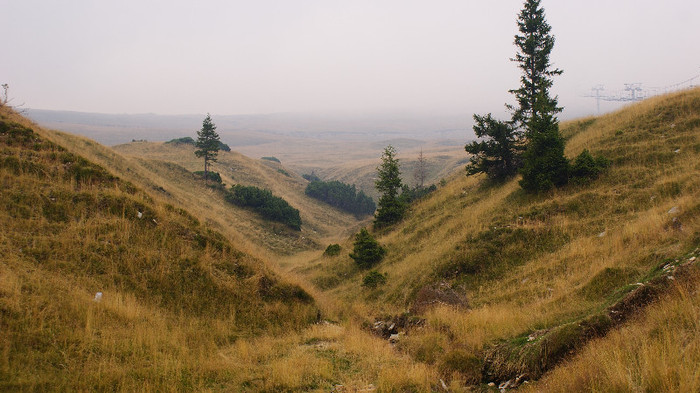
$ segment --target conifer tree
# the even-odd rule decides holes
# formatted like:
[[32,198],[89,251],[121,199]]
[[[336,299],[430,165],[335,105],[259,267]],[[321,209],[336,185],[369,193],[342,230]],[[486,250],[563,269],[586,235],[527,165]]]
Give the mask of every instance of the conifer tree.
[[493,118],[491,114],[484,116],[474,115],[475,124],[473,129],[477,137],[484,139],[477,141],[473,141],[465,146],[465,150],[472,155],[470,162],[467,166],[467,174],[486,173],[489,178],[501,181],[516,174],[520,163],[520,154],[523,149],[522,145],[511,123],[500,121]]
[[198,148],[197,149],[194,154],[198,157],[204,157],[204,172],[205,182],[208,182],[208,171],[210,162],[216,162],[221,143],[218,135],[216,132],[216,126],[213,122],[209,114],[208,113],[203,122],[202,128],[197,133],[198,138],[194,145]]
[[520,34],[515,36],[514,41],[518,51],[512,61],[516,62],[522,73],[520,80],[521,84],[520,88],[508,91],[516,97],[517,107],[509,106],[513,111],[512,120],[517,128],[525,131],[528,137],[537,130],[533,128],[532,119],[538,114],[541,118],[545,113],[555,114],[563,110],[557,106],[557,97],[550,97],[549,90],[553,84],[552,76],[560,75],[563,71],[559,69],[553,69],[549,58],[555,42],[555,37],[550,34],[551,26],[546,22],[544,9],[540,7],[541,0],[526,0],[517,22]]
[[556,39],[550,34],[551,28],[545,18],[544,9],[540,6],[541,0],[526,0],[517,21],[520,34],[515,36],[514,42],[518,50],[515,57],[511,60],[517,62],[522,72],[520,88],[510,91],[516,98],[518,105],[513,107],[512,124],[523,132],[527,142],[527,149],[523,157],[522,179],[519,184],[528,192],[540,192],[566,183],[568,179],[568,161],[564,155],[564,140],[560,133],[556,114],[562,110],[558,105],[556,97],[551,97],[549,90],[553,84],[552,77],[561,74],[561,70],[552,67],[549,58]]
[[377,169],[377,178],[375,185],[378,191],[382,193],[378,202],[378,208],[375,214],[374,227],[379,228],[393,224],[401,220],[405,214],[406,206],[404,202],[399,198],[399,192],[402,187],[402,182],[400,176],[399,160],[396,157],[396,151],[393,146],[389,145],[385,149],[381,157],[382,163]]

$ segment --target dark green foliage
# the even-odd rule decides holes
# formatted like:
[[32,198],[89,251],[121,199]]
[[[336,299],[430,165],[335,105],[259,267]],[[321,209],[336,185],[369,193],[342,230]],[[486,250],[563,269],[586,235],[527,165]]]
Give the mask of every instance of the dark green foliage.
[[338,244],[331,244],[325,249],[324,254],[326,256],[335,256],[339,255],[341,250],[341,246]]
[[265,157],[261,157],[262,160],[266,160],[275,162],[280,163],[282,162],[277,158],[273,156],[267,156]]
[[405,204],[409,204],[413,202],[423,198],[436,190],[437,190],[437,186],[433,185],[426,187],[419,187],[411,188],[407,185],[403,185],[401,194],[399,199]]
[[307,186],[305,190],[306,195],[325,202],[332,206],[353,214],[357,216],[368,215],[374,213],[376,206],[373,200],[362,191],[358,191],[354,185],[350,185],[337,181],[324,182],[322,181],[312,181]]
[[610,161],[603,157],[599,156],[594,158],[586,148],[585,150],[576,157],[570,171],[570,176],[573,183],[583,184],[589,182],[597,178],[604,170],[610,166]]
[[550,97],[549,90],[553,84],[552,77],[561,74],[562,70],[552,69],[549,57],[554,45],[555,39],[550,33],[551,29],[545,18],[544,9],[540,7],[541,0],[526,0],[517,20],[519,34],[515,36],[514,43],[518,50],[515,57],[511,60],[517,63],[522,72],[520,80],[521,84],[520,88],[509,91],[515,96],[518,103],[517,107],[512,107],[514,124],[525,129],[528,137],[539,131],[531,123],[534,118],[546,114],[554,114],[560,112],[561,108],[557,107],[557,98]]
[[399,197],[399,191],[403,187],[400,176],[399,161],[396,157],[396,150],[390,145],[385,148],[381,158],[382,162],[377,169],[377,178],[375,185],[378,191],[382,194],[378,203],[378,208],[375,214],[374,227],[379,228],[385,227],[396,223],[403,219],[407,206]]
[[[181,138],[176,138],[166,142],[164,143],[169,144],[176,144],[174,145],[183,144],[188,144],[195,145],[196,143],[194,139],[190,137],[183,137]],[[230,147],[226,144],[222,142],[218,141],[218,146],[219,150],[230,152],[231,151]]]
[[321,181],[321,180],[312,170],[312,173],[310,174],[306,174],[302,175],[303,178],[310,182],[317,181]]
[[386,252],[386,251],[365,228],[362,228],[360,232],[356,234],[353,252],[349,255],[357,264],[361,268],[365,269],[373,266],[382,260]]
[[166,142],[164,143],[169,144],[176,144],[174,145],[183,144],[188,144],[195,145],[195,140],[191,137],[183,137],[179,138],[176,138]]
[[281,198],[273,195],[271,191],[252,186],[233,185],[224,198],[229,202],[239,206],[251,208],[265,218],[271,220],[283,223],[297,230],[301,230],[301,220],[299,211],[288,204],[288,202]]
[[522,143],[517,132],[510,123],[493,119],[491,114],[484,116],[474,115],[475,124],[473,130],[478,138],[484,138],[480,141],[475,141],[465,145],[465,150],[472,155],[469,163],[466,168],[468,175],[480,173],[486,173],[489,178],[501,181],[516,174],[519,166],[519,156],[523,149]]
[[528,192],[535,193],[546,191],[554,187],[558,187],[566,184],[568,180],[569,164],[564,154],[564,140],[560,133],[558,124],[551,115],[545,115],[541,118],[537,116],[531,123],[536,131],[530,136],[528,147],[524,155],[523,166],[520,171],[522,175],[520,183],[521,187]]
[[211,180],[215,182],[216,183],[220,184],[222,183],[222,179],[219,173],[217,172],[211,172],[206,173],[203,171],[195,171],[194,174],[204,179],[206,175],[206,180]]
[[210,162],[216,162],[220,144],[219,136],[216,132],[216,127],[208,113],[207,116],[204,120],[201,130],[197,132],[198,138],[194,145],[197,147],[194,154],[198,157],[204,158],[204,164],[205,180],[208,179],[207,173]]
[[366,274],[363,278],[363,282],[362,286],[373,289],[381,285],[385,284],[387,280],[386,278],[386,274],[382,274],[375,270],[373,270]]

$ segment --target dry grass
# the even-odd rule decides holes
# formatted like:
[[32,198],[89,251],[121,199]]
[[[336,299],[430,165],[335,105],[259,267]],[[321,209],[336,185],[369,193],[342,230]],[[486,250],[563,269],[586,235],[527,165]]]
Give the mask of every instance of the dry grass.
[[[500,185],[485,183],[483,178],[455,175],[433,195],[413,206],[409,217],[396,228],[377,237],[390,250],[378,270],[389,275],[387,284],[373,290],[360,286],[363,274],[349,258],[353,232],[363,223],[311,205],[300,195],[298,179],[285,177],[268,163],[252,163],[232,153],[225,165],[244,165],[252,180],[274,185],[279,193],[299,204],[310,219],[302,234],[278,233],[247,213],[228,206],[183,171],[199,168],[196,162],[167,163],[186,153],[154,144],[139,144],[144,150],[126,158],[81,138],[39,130],[42,136],[81,151],[148,192],[129,194],[121,182],[105,187],[68,181],[58,186],[41,185],[41,176],[2,168],[2,181],[19,191],[3,194],[4,205],[21,206],[10,195],[26,195],[27,218],[13,221],[8,215],[23,214],[21,208],[2,210],[9,230],[0,233],[4,259],[0,267],[0,306],[4,335],[0,337],[0,379],[9,390],[66,390],[327,391],[339,384],[349,391],[428,391],[440,389],[440,377],[454,391],[462,390],[472,374],[456,372],[449,359],[475,359],[495,341],[516,342],[535,330],[555,327],[594,314],[618,299],[626,285],[640,281],[666,263],[698,247],[700,238],[700,89],[651,100],[600,118],[585,119],[563,125],[569,158],[586,148],[612,160],[613,166],[599,179],[586,186],[569,186],[541,196],[525,195],[514,180]],[[548,391],[697,391],[698,291],[680,287],[642,317],[590,345],[585,351],[533,387]],[[154,277],[166,277],[172,260],[183,254],[198,259],[197,267],[218,286],[243,300],[215,316],[192,311],[174,312],[160,296],[147,297],[139,280],[127,285],[114,279],[134,276],[146,267]],[[443,281],[468,298],[470,311],[441,306],[425,313],[425,326],[413,329],[396,347],[358,327],[375,316],[405,312],[421,286]],[[129,215],[83,214],[71,209],[63,225],[35,215],[31,206],[40,206],[53,188],[70,197],[77,187],[90,196],[124,196],[135,206],[148,205],[159,224],[156,229],[144,227]],[[304,325],[316,308],[300,302],[295,305],[258,299],[259,278],[273,270],[312,294],[324,317],[339,323]],[[188,216],[206,223],[196,228],[220,230],[233,249],[224,252],[211,245],[194,251],[184,243],[155,252],[148,247],[169,245],[178,235],[164,230],[168,221],[187,227]],[[117,265],[115,257],[96,272],[76,262],[104,243],[134,245],[136,252],[124,252],[134,261]],[[219,259],[232,259],[253,269],[253,275],[235,282],[221,279]],[[322,257],[322,249],[331,241],[344,247],[339,257]],[[91,302],[96,287],[105,291],[104,302]],[[193,216],[176,214],[178,207],[192,207]],[[3,155],[31,156],[4,149]],[[149,191],[162,186],[170,195]],[[223,175],[235,182],[238,171]],[[216,294],[201,303],[221,301]],[[182,305],[192,300],[182,291]],[[301,237],[308,235],[312,241],[304,244]],[[142,158],[151,153],[160,160]]]

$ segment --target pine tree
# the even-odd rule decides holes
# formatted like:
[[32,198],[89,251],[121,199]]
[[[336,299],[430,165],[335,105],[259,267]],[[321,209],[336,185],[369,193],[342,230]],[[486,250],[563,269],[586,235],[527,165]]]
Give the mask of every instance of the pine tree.
[[515,126],[525,131],[529,138],[533,132],[537,132],[531,120],[537,115],[542,116],[546,113],[556,114],[563,109],[558,107],[557,98],[550,97],[549,90],[553,84],[552,76],[560,75],[563,71],[559,69],[551,69],[551,64],[549,59],[556,38],[550,34],[551,28],[545,18],[544,9],[540,7],[541,0],[526,0],[517,22],[520,35],[515,36],[514,43],[518,50],[515,57],[510,60],[517,63],[522,72],[520,88],[508,91],[514,95],[518,103],[517,107],[509,106],[513,111],[513,121]]
[[402,219],[406,210],[406,205],[399,197],[399,192],[402,187],[402,182],[400,176],[399,160],[396,157],[396,152],[393,146],[389,145],[385,149],[381,157],[382,163],[377,169],[377,178],[375,185],[378,191],[382,194],[378,202],[378,208],[375,214],[374,227],[379,228],[394,224]]
[[386,252],[386,251],[365,228],[362,228],[360,232],[356,234],[353,251],[349,256],[357,263],[359,267],[365,269],[373,266],[382,260]]
[[496,120],[489,114],[485,116],[474,115],[475,124],[473,129],[477,137],[484,139],[467,144],[464,149],[472,155],[470,162],[466,167],[468,175],[485,172],[492,179],[501,181],[516,174],[520,163],[520,154],[523,148],[516,132],[511,123]]
[[558,105],[556,97],[550,97],[549,90],[553,84],[552,77],[563,73],[558,69],[552,69],[549,58],[556,39],[550,34],[551,28],[545,18],[544,9],[540,7],[541,0],[526,0],[523,8],[518,17],[518,26],[520,34],[515,36],[514,43],[518,49],[515,58],[510,60],[517,62],[522,72],[520,88],[509,91],[516,96],[518,107],[510,107],[513,111],[512,124],[523,132],[527,142],[527,149],[523,157],[523,161],[521,186],[528,192],[540,192],[567,183],[569,162],[564,155],[564,141],[561,135],[556,114],[562,110]]
[[201,130],[197,132],[198,139],[195,144],[198,150],[194,151],[197,157],[204,157],[204,172],[205,182],[208,182],[208,171],[210,162],[216,162],[221,143],[218,135],[216,132],[216,127],[208,113],[203,122]]

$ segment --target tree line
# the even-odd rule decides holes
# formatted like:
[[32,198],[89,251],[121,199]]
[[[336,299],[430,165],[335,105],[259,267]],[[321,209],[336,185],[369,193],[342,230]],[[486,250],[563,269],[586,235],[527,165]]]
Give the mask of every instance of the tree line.
[[309,196],[327,203],[342,210],[358,216],[371,215],[376,209],[376,205],[372,198],[367,195],[361,190],[358,191],[355,185],[350,185],[337,181],[324,181],[317,180],[309,182],[305,190],[305,194]]

